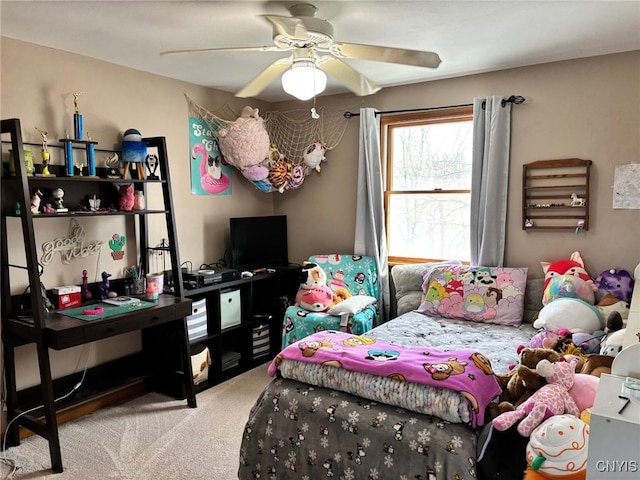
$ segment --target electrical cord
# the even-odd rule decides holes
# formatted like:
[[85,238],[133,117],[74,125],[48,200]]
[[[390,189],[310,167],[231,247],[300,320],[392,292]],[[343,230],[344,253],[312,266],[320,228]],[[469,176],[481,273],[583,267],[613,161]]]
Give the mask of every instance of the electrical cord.
[[208,264],[204,263],[200,265],[200,270],[214,270],[217,268],[227,267],[227,262],[223,259],[219,259],[219,260],[213,263]]
[[[3,480],[6,480],[10,478],[14,475],[18,468],[15,461],[7,458],[7,433],[11,425],[20,418],[39,409],[44,407],[44,405],[39,405],[20,413],[9,422],[8,423],[4,431],[5,433],[2,447],[3,453],[0,463],[1,463],[7,466],[12,470],[5,476],[3,476]],[[85,379],[88,367],[88,363],[92,345],[90,344],[84,344],[76,365],[76,372],[86,349],[87,353],[84,363],[83,372],[79,381],[74,385],[70,391],[54,400],[54,404],[64,400],[80,389]],[[2,405],[6,407],[6,400],[3,394],[2,401]],[[4,385],[3,393],[6,388],[6,384]],[[3,365],[3,374],[4,372],[4,363]]]

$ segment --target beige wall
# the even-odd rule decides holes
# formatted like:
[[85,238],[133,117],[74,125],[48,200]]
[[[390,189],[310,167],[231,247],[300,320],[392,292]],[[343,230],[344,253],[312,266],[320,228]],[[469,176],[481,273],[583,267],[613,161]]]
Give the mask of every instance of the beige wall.
[[[526,97],[526,103],[514,106],[512,111],[510,184],[505,265],[529,267],[529,277],[542,277],[539,261],[566,258],[575,250],[580,251],[592,276],[610,268],[624,268],[632,272],[640,260],[640,210],[612,210],[614,166],[640,162],[640,51],[561,62],[407,86],[383,89],[376,95],[359,99],[349,95],[319,98],[319,105],[357,112],[360,107],[374,107],[382,111],[469,103],[477,96],[517,94]],[[303,258],[316,252],[349,251],[353,249],[354,216],[358,150],[358,117],[351,119],[344,138],[338,147],[327,154],[328,161],[320,177],[307,181],[303,188],[274,198],[275,212],[287,214],[290,220],[290,239],[292,258]],[[577,234],[572,232],[526,231],[521,230],[522,165],[536,160],[570,158],[592,159],[590,231]],[[292,103],[275,105],[277,109],[301,108]]]
[[[640,162],[640,52],[627,53],[530,67],[382,90],[374,96],[361,98],[349,95],[318,98],[317,105],[356,112],[361,106],[389,110],[471,103],[473,96],[518,94],[528,98],[525,104],[514,107],[512,126],[512,156],[506,265],[530,267],[530,276],[542,276],[538,262],[568,256],[573,250],[580,250],[592,275],[611,267],[633,269],[640,259],[640,211],[612,210],[613,166]],[[195,266],[221,258],[227,245],[229,216],[288,214],[290,259],[297,262],[316,252],[352,252],[353,240],[358,148],[358,117],[351,118],[341,144],[329,153],[321,174],[308,177],[302,188],[282,194],[263,194],[236,173],[231,196],[209,197],[191,195],[188,162],[189,152],[185,93],[210,111],[228,104],[237,112],[248,102],[225,93],[2,37],[0,117],[22,119],[24,141],[40,142],[35,127],[48,129],[53,143],[72,127],[72,93],[81,90],[80,104],[87,130],[102,148],[117,148],[122,131],[136,127],[146,136],[166,136],[173,187],[181,261],[191,260]],[[520,229],[521,175],[522,165],[535,160],[574,157],[593,160],[591,229],[587,233],[525,232]],[[120,268],[127,263],[114,263],[106,250],[99,259],[78,260],[70,266],[52,265],[42,278],[47,286],[79,282],[83,267],[92,272]],[[91,344],[89,366],[139,349],[139,337],[134,334]],[[30,346],[19,351],[19,387],[37,383],[35,355]],[[61,375],[81,367],[79,348],[53,354],[54,375]],[[86,224],[88,238],[107,238],[112,232],[132,227],[95,220]],[[263,110],[310,109],[311,103],[289,102],[271,105],[255,101],[250,104]],[[43,237],[51,238],[65,233],[68,221],[51,220]]]

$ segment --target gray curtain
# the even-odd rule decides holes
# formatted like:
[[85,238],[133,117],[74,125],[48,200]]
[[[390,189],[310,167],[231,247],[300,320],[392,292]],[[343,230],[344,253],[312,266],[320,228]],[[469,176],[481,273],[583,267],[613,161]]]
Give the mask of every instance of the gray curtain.
[[510,123],[512,102],[503,102],[503,97],[494,96],[483,98],[474,98],[473,107],[473,136],[470,237],[471,241],[471,264],[482,266],[503,266],[505,245],[510,143]]
[[377,259],[377,264],[381,294],[380,303],[383,322],[389,319],[390,296],[387,251],[385,227],[383,195],[384,191],[380,150],[380,128],[375,109],[363,107],[360,111],[359,155],[355,235],[354,244],[354,254],[372,256]]

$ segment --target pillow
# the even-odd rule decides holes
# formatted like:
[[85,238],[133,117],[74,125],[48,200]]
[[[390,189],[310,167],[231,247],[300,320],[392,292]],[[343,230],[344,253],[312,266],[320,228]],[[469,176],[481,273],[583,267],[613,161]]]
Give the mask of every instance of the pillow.
[[487,267],[456,265],[445,265],[427,268],[423,273],[423,300],[417,311],[427,315],[468,320],[485,323],[519,326],[522,322],[523,316],[524,296],[528,268]]
[[422,274],[425,268],[449,264],[460,264],[462,263],[453,259],[448,261],[423,263],[415,264],[401,264],[393,266],[391,270],[391,275],[396,298],[396,315],[400,315],[418,308],[422,299],[422,287],[423,279]]
[[347,313],[352,315],[357,313],[369,305],[370,305],[378,300],[374,297],[363,295],[355,295],[344,300],[335,305],[327,311],[328,314],[333,315],[341,315]]

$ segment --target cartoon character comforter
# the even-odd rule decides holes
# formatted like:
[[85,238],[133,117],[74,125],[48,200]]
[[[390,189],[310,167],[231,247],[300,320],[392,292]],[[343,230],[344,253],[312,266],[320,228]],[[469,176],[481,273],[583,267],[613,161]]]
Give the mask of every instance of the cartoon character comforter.
[[240,455],[239,479],[314,479],[335,477],[342,479],[402,479],[473,478],[475,474],[476,433],[472,425],[482,425],[485,405],[500,392],[487,358],[474,350],[444,351],[388,344],[381,340],[335,332],[320,332],[286,348],[270,366],[270,374],[280,376],[267,386],[251,411],[245,430]]

